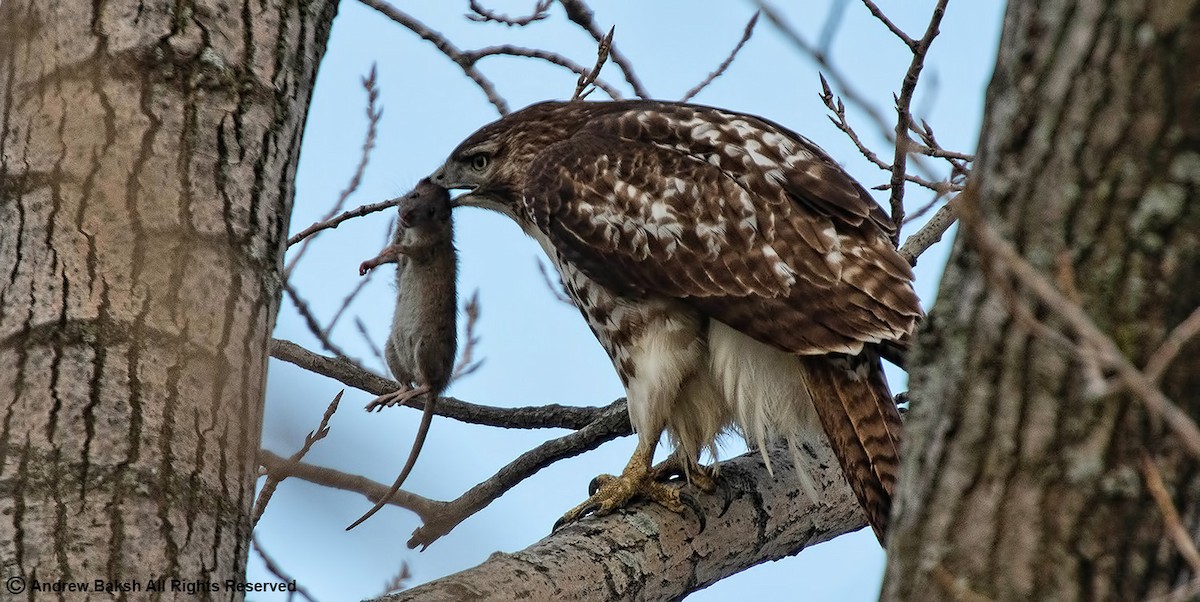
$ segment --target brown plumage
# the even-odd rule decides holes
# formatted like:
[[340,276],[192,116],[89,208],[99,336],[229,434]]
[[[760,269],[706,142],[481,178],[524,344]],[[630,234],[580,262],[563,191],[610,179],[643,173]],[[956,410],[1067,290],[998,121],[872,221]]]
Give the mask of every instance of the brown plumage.
[[456,345],[457,298],[456,293],[457,256],[454,248],[450,198],[447,190],[424,179],[398,204],[399,218],[393,242],[376,257],[360,264],[360,276],[383,263],[396,263],[397,300],[391,330],[385,346],[385,362],[401,386],[400,390],[372,401],[366,408],[370,411],[401,403],[422,394],[426,399],[419,428],[408,457],[400,473],[387,493],[366,513],[347,528],[352,529],[381,509],[401,487],[414,466],[430,429],[434,406],[452,376]]
[[463,142],[431,179],[448,188],[469,189],[456,203],[492,208],[509,216],[542,245],[560,272],[566,288],[613,361],[627,389],[631,420],[639,435],[639,449],[620,478],[605,480],[600,492],[565,518],[612,510],[638,492],[678,510],[678,495],[654,485],[648,463],[658,438],[664,430],[676,445],[676,461],[695,469],[701,450],[714,450],[717,436],[731,425],[760,449],[778,436],[793,446],[816,443],[824,432],[878,536],[884,536],[897,465],[901,425],[872,346],[910,334],[921,311],[911,285],[912,272],[888,241],[894,226],[868,193],[812,142],[769,120],[708,107],[653,101],[552,102],[533,105],[480,129]]

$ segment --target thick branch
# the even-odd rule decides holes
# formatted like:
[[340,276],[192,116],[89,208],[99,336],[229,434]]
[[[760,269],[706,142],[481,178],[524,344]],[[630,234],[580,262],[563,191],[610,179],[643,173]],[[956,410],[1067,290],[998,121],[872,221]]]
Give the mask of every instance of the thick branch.
[[676,599],[757,564],[793,555],[802,549],[864,526],[865,520],[828,448],[818,452],[818,463],[825,468],[813,476],[821,489],[822,503],[813,503],[799,492],[790,454],[779,449],[770,455],[776,474],[768,473],[759,454],[751,453],[722,464],[717,492],[708,496],[688,487],[707,518],[704,530],[693,514],[676,515],[657,505],[643,504],[604,518],[585,518],[514,554],[496,553],[479,566],[382,599],[434,601],[461,600],[466,592],[474,599]]

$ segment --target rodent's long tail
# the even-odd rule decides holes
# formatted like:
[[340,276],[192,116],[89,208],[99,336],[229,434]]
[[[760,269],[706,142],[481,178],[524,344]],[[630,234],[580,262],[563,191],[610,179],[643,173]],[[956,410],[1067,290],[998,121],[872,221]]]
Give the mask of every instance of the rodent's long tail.
[[401,487],[413,468],[426,439],[432,421],[434,405],[438,396],[434,394],[428,385],[423,385],[409,391],[402,392],[401,400],[421,394],[426,394],[427,398],[423,408],[422,417],[418,430],[407,460],[400,473],[389,490],[372,508],[346,528],[347,532],[368,519],[390,501],[391,499]]

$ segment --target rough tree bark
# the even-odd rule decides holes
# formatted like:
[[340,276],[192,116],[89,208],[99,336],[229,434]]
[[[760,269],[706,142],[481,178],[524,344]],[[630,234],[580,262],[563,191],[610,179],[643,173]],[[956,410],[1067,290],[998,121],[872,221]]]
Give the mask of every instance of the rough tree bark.
[[334,0],[207,1],[121,0],[94,3],[5,0],[0,7],[0,551],[6,577],[24,576],[30,599],[38,597],[32,580],[145,581],[153,577],[220,582],[243,577],[249,541],[269,337],[279,301],[280,270],[302,127],[318,65],[336,7]]
[[[1135,600],[1166,593],[1192,573],[1164,530],[1164,517],[1145,486],[1140,467],[1143,451],[1156,462],[1193,541],[1200,524],[1200,462],[1131,395],[1111,388],[1093,361],[1028,328],[1034,318],[1078,341],[1050,307],[1033,302],[1027,290],[1006,279],[988,278],[989,261],[965,226],[957,240],[937,300],[912,359],[912,412],[883,598],[888,599]],[[1136,366],[1144,366],[1166,335],[1200,305],[1200,90],[1195,78],[1200,59],[1200,1],[1079,0],[1059,2],[1009,2],[996,72],[988,90],[984,129],[973,181],[984,220],[1084,309]],[[1200,342],[1192,341],[1161,378],[1162,391],[1191,416],[1200,416]],[[1014,302],[1030,311],[1024,320],[1013,315]]]

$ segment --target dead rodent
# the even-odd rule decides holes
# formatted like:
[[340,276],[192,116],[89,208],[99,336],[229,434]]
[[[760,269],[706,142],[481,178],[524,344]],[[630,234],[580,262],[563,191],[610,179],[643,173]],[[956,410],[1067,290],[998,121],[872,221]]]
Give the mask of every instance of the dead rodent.
[[457,257],[454,245],[449,192],[425,179],[400,201],[397,229],[391,244],[376,257],[360,264],[360,275],[383,263],[396,263],[397,300],[391,329],[385,348],[385,361],[401,387],[397,392],[381,396],[367,405],[368,411],[402,403],[424,394],[425,402],[421,422],[409,456],[401,472],[387,494],[370,510],[346,529],[352,529],[378,511],[400,488],[412,469],[424,443],[432,420],[434,405],[451,378],[457,343],[456,321],[457,311],[456,279]]

